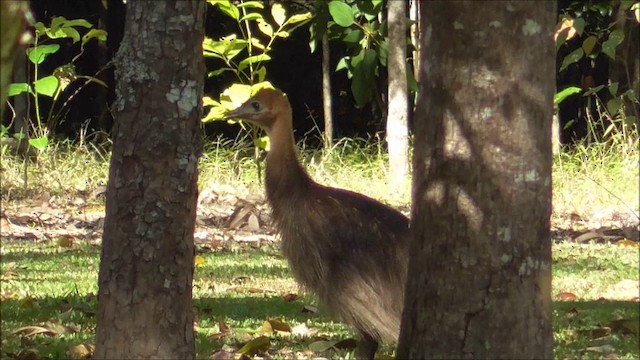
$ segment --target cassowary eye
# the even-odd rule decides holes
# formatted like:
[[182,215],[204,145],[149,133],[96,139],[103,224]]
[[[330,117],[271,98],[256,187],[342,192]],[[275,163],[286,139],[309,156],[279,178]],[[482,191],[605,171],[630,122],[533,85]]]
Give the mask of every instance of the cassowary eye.
[[255,101],[251,103],[251,105],[254,111],[260,111],[261,107],[260,103],[256,101]]

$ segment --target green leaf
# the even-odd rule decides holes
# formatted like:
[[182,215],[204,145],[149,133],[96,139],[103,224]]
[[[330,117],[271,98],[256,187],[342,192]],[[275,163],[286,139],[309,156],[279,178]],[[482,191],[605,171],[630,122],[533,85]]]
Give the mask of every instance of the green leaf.
[[227,71],[232,71],[232,69],[230,68],[222,68],[215,70],[208,73],[207,76],[209,78],[215,77]]
[[352,25],[355,20],[351,7],[342,1],[334,0],[328,4],[330,14],[334,22],[339,25],[343,27],[348,27]]
[[203,106],[221,106],[220,102],[219,102],[215,100],[209,96],[204,96],[203,99]]
[[255,55],[247,58],[241,61],[238,66],[238,70],[241,71],[248,67],[251,63],[252,64],[259,62],[267,61],[271,59],[270,55],[264,54],[258,54],[260,55]]
[[100,42],[106,42],[108,34],[105,30],[97,29],[90,29],[82,38],[82,45],[84,45],[89,41],[94,38],[95,38]]
[[257,20],[258,27],[261,32],[270,37],[274,36],[273,35],[273,28],[263,19],[257,19],[256,22]]
[[594,48],[597,43],[598,39],[597,37],[592,35],[583,41],[582,48],[587,56],[591,55],[592,52]]
[[36,138],[32,138],[28,141],[30,145],[40,151],[44,151],[47,147],[49,143],[48,137],[45,134],[44,136]]
[[250,40],[252,46],[259,49],[264,51],[265,49],[264,45],[258,39],[254,37],[253,36]]
[[336,72],[344,69],[348,69],[348,57],[344,56],[346,57],[343,57],[339,60],[335,70]]
[[9,97],[18,95],[27,92],[27,93],[31,92],[31,89],[28,83],[10,83],[8,89],[8,95]]
[[208,122],[213,121],[224,120],[225,118],[225,114],[230,110],[228,109],[218,103],[218,105],[213,105],[205,117],[200,120],[203,122]]
[[276,37],[287,38],[290,36],[289,32],[281,30],[279,32],[278,30],[275,34]]
[[582,48],[578,48],[566,56],[563,60],[560,70],[561,71],[565,70],[568,66],[578,61],[584,56],[584,52]]
[[416,94],[419,90],[419,85],[416,80],[414,76],[413,71],[412,69],[408,69],[407,74],[407,86],[410,91]]
[[618,114],[619,111],[622,105],[622,103],[621,99],[617,98],[613,98],[608,101],[606,106],[609,113],[612,117],[613,117]]
[[255,8],[262,9],[265,7],[264,6],[261,2],[257,1],[244,1],[246,2],[242,2],[236,6],[239,8]]
[[35,91],[40,94],[51,97],[55,95],[57,88],[58,90],[59,83],[58,79],[54,76],[47,76],[36,81],[34,85],[35,85]]
[[274,20],[279,26],[282,26],[286,19],[286,12],[284,8],[281,4],[277,3],[274,3],[271,8],[271,13]]
[[69,27],[76,27],[78,26],[88,28],[92,28],[93,26],[91,23],[84,19],[76,19],[72,20],[67,20],[64,24],[64,26]]
[[56,44],[51,44],[47,45],[40,45],[30,48],[26,50],[27,55],[30,61],[35,64],[41,64],[46,58],[50,54],[56,53],[60,49],[60,45]]
[[270,149],[270,143],[269,138],[268,136],[264,136],[254,140],[254,145],[259,148],[264,150],[269,151]]
[[65,34],[64,38],[71,38],[73,41],[73,43],[80,41],[80,36],[79,32],[75,29],[71,27],[64,27],[59,30]]
[[583,96],[589,96],[595,94],[600,91],[600,90],[604,88],[604,85],[601,85],[591,88],[584,93]]
[[582,35],[583,34],[586,22],[583,18],[576,18],[573,23],[573,27],[579,35]]
[[238,84],[233,84],[228,88],[224,90],[220,97],[220,103],[224,106],[229,109],[235,109],[249,99],[252,89],[250,85]]
[[625,97],[631,101],[636,102],[638,102],[635,92],[633,89],[628,89],[628,90],[624,92],[621,96],[621,97]]
[[266,68],[264,67],[262,67],[256,72],[258,79],[259,82],[264,82],[264,81],[266,77]]
[[306,21],[310,20],[313,17],[310,11],[306,13],[300,14],[296,14],[290,17],[286,22],[289,25]]
[[264,17],[259,13],[248,13],[239,20],[240,22],[247,21],[251,21],[259,19],[261,19]]
[[364,37],[364,34],[362,30],[358,29],[346,29],[344,35],[342,39],[343,42],[350,44],[356,44],[360,42]]
[[219,0],[217,1],[210,1],[208,2],[214,6],[214,7],[217,6],[223,13],[232,18],[235,20],[239,20],[240,13],[239,9],[228,0]]
[[57,16],[57,17],[52,18],[50,25],[49,32],[53,32],[54,33],[58,31],[63,25],[66,21],[67,21],[65,17],[61,16]]
[[602,51],[611,59],[615,59],[615,54],[616,48],[624,39],[624,32],[620,29],[616,29],[610,33],[609,38],[602,45]]
[[367,49],[364,53],[363,60],[356,65],[352,62],[352,66],[354,67],[351,88],[357,106],[361,108],[370,100],[373,87],[374,87],[374,78],[377,62],[377,53],[372,49]]
[[569,87],[559,92],[554,95],[554,104],[557,105],[561,103],[563,101],[568,97],[575,94],[582,92],[581,88],[577,87]]
[[619,84],[618,82],[614,82],[610,84],[609,87],[610,94],[615,97],[616,95],[617,97],[618,87],[619,89]]
[[388,52],[388,38],[386,38],[379,44],[381,45],[377,47],[377,50],[381,65],[385,66],[386,67],[387,66]]

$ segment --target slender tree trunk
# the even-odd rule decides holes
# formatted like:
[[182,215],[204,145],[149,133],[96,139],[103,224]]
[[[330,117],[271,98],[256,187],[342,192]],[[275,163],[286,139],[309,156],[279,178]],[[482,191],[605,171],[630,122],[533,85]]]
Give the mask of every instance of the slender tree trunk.
[[421,66],[423,70],[420,97],[416,114],[416,137],[411,228],[414,232],[398,358],[441,358],[540,359],[553,357],[553,340],[551,322],[551,253],[550,230],[551,196],[551,127],[554,87],[554,46],[552,36],[555,19],[555,3],[526,1],[430,1],[421,3],[422,31]]
[[330,74],[331,76],[330,59],[330,47],[328,38],[326,32],[322,37],[322,68],[323,90],[323,101],[324,123],[324,138],[325,148],[328,149],[332,146],[333,136],[333,123],[332,110],[331,87]]
[[420,30],[420,26],[419,5],[418,7],[419,0],[410,0],[409,13],[409,18],[413,23],[410,28],[411,38],[412,43],[414,46],[413,55],[412,53],[413,63],[413,74],[415,74],[415,78],[419,83],[420,65],[420,61],[419,57],[420,51],[420,45],[419,38]]
[[402,1],[388,1],[388,10],[389,45],[388,64],[388,74],[389,78],[387,122],[386,132],[389,156],[389,171],[391,190],[403,193],[409,173],[408,136],[408,101],[406,43],[407,31],[405,22],[406,12],[406,2]]
[[148,1],[134,0],[128,2],[124,38],[116,57],[117,99],[114,105],[115,120],[113,149],[107,193],[106,213],[99,278],[99,287],[96,350],[95,359],[151,358],[188,359],[195,357],[192,300],[193,260],[193,234],[196,208],[198,159],[202,148],[200,126],[204,68],[202,50],[205,2],[200,0],[180,1]]

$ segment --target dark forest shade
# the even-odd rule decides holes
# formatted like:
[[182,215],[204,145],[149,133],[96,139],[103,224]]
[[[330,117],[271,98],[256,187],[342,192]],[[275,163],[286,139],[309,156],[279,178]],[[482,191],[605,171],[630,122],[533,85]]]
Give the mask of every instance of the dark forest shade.
[[247,120],[265,129],[270,138],[271,148],[266,161],[266,190],[268,199],[273,209],[273,221],[282,238],[282,250],[288,260],[294,276],[301,285],[315,293],[323,304],[342,320],[354,326],[359,332],[362,339],[359,349],[359,357],[373,358],[380,340],[397,341],[401,318],[408,258],[409,227],[407,218],[399,212],[368,197],[349,191],[322,186],[313,181],[299,163],[293,138],[291,108],[287,97],[277,90],[264,89],[226,117]]

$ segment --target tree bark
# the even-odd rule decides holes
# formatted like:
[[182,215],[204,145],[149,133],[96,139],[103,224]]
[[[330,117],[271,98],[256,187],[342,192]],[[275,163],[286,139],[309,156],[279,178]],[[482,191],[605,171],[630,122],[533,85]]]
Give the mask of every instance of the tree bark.
[[128,3],[124,37],[116,57],[117,99],[113,105],[115,117],[113,150],[107,192],[106,213],[99,278],[99,287],[96,350],[95,359],[148,358],[186,359],[195,357],[192,299],[193,261],[193,237],[197,192],[198,159],[202,146],[200,125],[204,75],[202,49],[205,2],[200,0],[180,1],[149,1],[133,0]]
[[551,253],[550,230],[551,198],[551,123],[553,108],[555,51],[552,37],[555,15],[555,2],[504,1],[429,1],[420,4],[422,21],[421,88],[416,117],[416,137],[411,228],[414,233],[402,326],[397,356],[401,358],[487,358],[496,359],[553,358],[553,343],[551,320]]
[[389,156],[389,172],[391,191],[402,193],[404,189],[409,172],[408,138],[408,101],[406,43],[407,31],[405,22],[406,12],[406,2],[402,1],[388,1],[388,26],[389,38],[388,71],[389,82],[388,93],[388,104],[386,134]]
[[322,65],[323,99],[324,123],[324,145],[327,150],[332,146],[333,134],[332,100],[331,99],[331,87],[330,48],[328,37],[326,33],[322,37]]
[[29,11],[29,3],[24,1],[6,0],[0,3],[1,42],[0,53],[0,113],[3,114],[6,106],[7,90],[12,78],[12,72],[16,57],[19,51],[23,51],[24,42],[21,38],[25,32],[25,16]]

